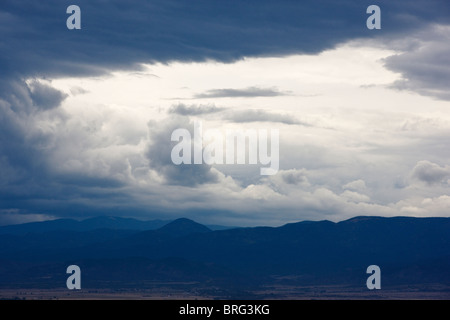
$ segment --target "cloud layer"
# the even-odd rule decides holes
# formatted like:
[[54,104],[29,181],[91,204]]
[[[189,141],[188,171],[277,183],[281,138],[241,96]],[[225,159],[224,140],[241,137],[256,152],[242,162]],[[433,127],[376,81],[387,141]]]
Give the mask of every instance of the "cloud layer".
[[[223,1],[201,1],[194,4],[179,0],[161,0],[144,3],[140,1],[129,1],[126,5],[118,0],[103,2],[81,0],[77,2],[82,12],[82,29],[78,31],[68,31],[65,24],[67,18],[66,9],[72,2],[52,0],[40,5],[31,0],[16,1],[4,0],[0,8],[2,17],[0,24],[3,41],[0,68],[6,74],[15,74],[33,76],[96,74],[125,67],[129,68],[141,62],[182,60],[186,61],[210,59],[229,61],[247,56],[262,55],[279,55],[297,53],[316,53],[342,42],[359,37],[374,37],[365,27],[366,9],[371,3],[356,1],[337,3],[331,0],[313,1],[304,1],[300,4],[289,1],[249,1],[231,4]],[[440,23],[450,22],[447,1],[431,0],[424,1],[381,1],[377,3],[383,10],[383,33],[394,34],[417,29],[432,19]]]
[[[69,31],[65,26],[69,1],[50,0],[45,2],[3,0],[0,5],[0,156],[0,224],[60,217],[80,217],[106,214],[153,218],[188,216],[203,222],[241,225],[276,224],[305,219],[324,219],[339,220],[356,215],[446,215],[450,212],[448,146],[450,129],[448,84],[450,80],[449,7],[447,1],[379,1],[382,11],[382,30],[370,32],[365,26],[367,1],[247,1],[236,2],[203,0],[195,3],[175,0],[142,1],[78,1],[82,14],[82,30]],[[170,135],[175,128],[191,128],[194,120],[202,120],[207,127],[219,129],[280,129],[280,170],[276,176],[261,177],[257,166],[197,165],[174,166],[170,158],[171,147]]]

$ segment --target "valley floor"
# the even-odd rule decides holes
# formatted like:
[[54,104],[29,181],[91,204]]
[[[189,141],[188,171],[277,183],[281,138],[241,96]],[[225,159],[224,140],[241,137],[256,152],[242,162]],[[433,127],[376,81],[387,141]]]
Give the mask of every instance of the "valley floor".
[[0,289],[0,300],[146,300],[204,300],[219,299],[242,300],[348,300],[356,299],[407,300],[450,300],[450,286],[438,284],[430,284],[418,286],[402,286],[370,290],[359,287],[335,286],[271,286],[253,291],[240,292],[224,291],[218,288],[196,288],[188,283],[178,284],[171,283],[154,289],[133,289],[129,288],[119,289],[85,289],[74,291],[66,289]]

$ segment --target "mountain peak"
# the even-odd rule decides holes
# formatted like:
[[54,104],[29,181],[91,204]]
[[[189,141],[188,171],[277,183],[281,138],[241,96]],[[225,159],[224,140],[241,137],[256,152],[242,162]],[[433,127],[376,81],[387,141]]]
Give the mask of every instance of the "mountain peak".
[[356,216],[340,222],[341,223],[357,223],[369,221],[379,221],[388,219],[386,217],[376,216]]
[[179,218],[158,229],[158,231],[167,234],[178,237],[188,235],[188,234],[209,232],[212,230],[207,227],[192,220],[185,218]]

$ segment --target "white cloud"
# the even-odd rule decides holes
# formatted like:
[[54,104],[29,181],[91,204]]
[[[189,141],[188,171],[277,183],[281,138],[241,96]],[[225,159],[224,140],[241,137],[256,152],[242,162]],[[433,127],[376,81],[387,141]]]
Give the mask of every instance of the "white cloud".
[[396,209],[400,211],[401,214],[406,215],[410,215],[422,217],[438,216],[441,217],[448,217],[448,213],[450,209],[450,195],[438,195],[438,196],[426,198],[416,197],[409,198],[402,200],[395,204]]

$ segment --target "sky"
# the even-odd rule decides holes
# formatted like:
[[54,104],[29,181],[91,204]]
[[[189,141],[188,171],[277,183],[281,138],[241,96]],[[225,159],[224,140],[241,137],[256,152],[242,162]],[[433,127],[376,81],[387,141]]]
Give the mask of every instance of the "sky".
[[[216,1],[117,1],[2,0],[0,9],[0,225],[64,218],[82,219],[102,215],[129,217],[146,220],[187,217],[202,223],[245,226],[266,225],[274,226],[301,220],[324,220],[339,221],[361,215],[431,217],[450,217],[450,5],[446,0],[387,1]],[[279,130],[279,171],[273,175],[260,175],[260,164],[217,164],[175,165],[169,156],[176,142],[170,140],[174,129],[185,128],[192,133],[195,122],[201,122],[204,130]],[[74,3],[81,8],[81,29],[68,30],[66,8]],[[366,8],[374,3],[381,8],[381,29],[368,30]]]

